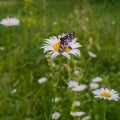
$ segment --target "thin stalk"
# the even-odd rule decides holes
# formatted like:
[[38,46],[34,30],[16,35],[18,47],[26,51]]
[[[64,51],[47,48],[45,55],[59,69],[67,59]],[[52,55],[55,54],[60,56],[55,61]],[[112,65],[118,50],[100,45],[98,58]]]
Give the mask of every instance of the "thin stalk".
[[11,58],[10,52],[11,54],[11,47],[10,34],[10,27],[7,27],[7,33],[8,31],[7,38],[7,42],[8,48],[7,52],[8,62],[8,72],[9,76],[11,76],[10,72],[11,64],[11,60],[10,56]]
[[103,120],[106,120],[106,116],[107,108],[105,105],[104,115],[103,116]]
[[[59,67],[57,80],[56,85],[56,89],[55,89],[53,102],[51,108],[50,115],[49,116],[49,120],[51,120],[51,116],[53,109],[55,105],[54,100],[55,102],[55,98],[57,94],[57,90],[59,83],[61,75],[61,71],[62,61],[62,55],[60,55],[59,62]],[[47,120],[47,119],[46,118],[46,120]]]

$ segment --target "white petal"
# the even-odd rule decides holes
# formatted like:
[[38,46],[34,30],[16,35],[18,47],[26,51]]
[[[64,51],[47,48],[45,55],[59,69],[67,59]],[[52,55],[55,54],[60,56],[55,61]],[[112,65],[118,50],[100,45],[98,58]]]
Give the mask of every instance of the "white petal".
[[57,55],[58,57],[59,53],[58,52],[54,52],[52,55],[53,60]]
[[69,54],[65,52],[64,52],[61,54],[69,59],[71,58]]

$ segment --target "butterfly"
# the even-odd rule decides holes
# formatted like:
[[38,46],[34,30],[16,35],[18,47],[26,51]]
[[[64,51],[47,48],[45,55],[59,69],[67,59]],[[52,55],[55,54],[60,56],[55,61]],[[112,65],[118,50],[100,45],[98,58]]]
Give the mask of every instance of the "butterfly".
[[60,42],[59,53],[62,53],[66,48],[67,47],[71,49],[72,49],[70,45],[69,47],[69,43],[72,42],[73,39],[75,35],[75,32],[71,32],[65,35],[65,36],[60,38]]

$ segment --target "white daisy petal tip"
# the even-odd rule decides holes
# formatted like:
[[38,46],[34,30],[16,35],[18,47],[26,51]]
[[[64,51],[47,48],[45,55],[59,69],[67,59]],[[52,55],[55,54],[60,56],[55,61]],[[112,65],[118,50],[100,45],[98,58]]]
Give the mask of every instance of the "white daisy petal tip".
[[96,58],[98,56],[96,54],[90,51],[88,51],[88,55],[93,58]]

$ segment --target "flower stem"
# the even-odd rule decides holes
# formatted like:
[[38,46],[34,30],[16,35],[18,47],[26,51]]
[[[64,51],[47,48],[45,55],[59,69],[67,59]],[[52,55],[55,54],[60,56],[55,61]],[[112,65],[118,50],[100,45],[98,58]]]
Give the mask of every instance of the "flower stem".
[[103,118],[104,116],[103,120],[106,120],[106,112],[107,110],[105,108],[104,113]]
[[[53,108],[56,109],[55,104],[55,98],[57,94],[58,87],[61,75],[61,71],[62,61],[62,55],[60,55],[59,62],[58,75],[56,84],[56,88],[55,88],[53,102],[51,108],[50,114],[48,119],[51,120],[51,116],[53,111]],[[46,120],[47,120],[47,119],[46,118]]]
[[106,103],[103,105],[105,106],[104,109],[103,120],[107,120],[106,119],[107,107]]

